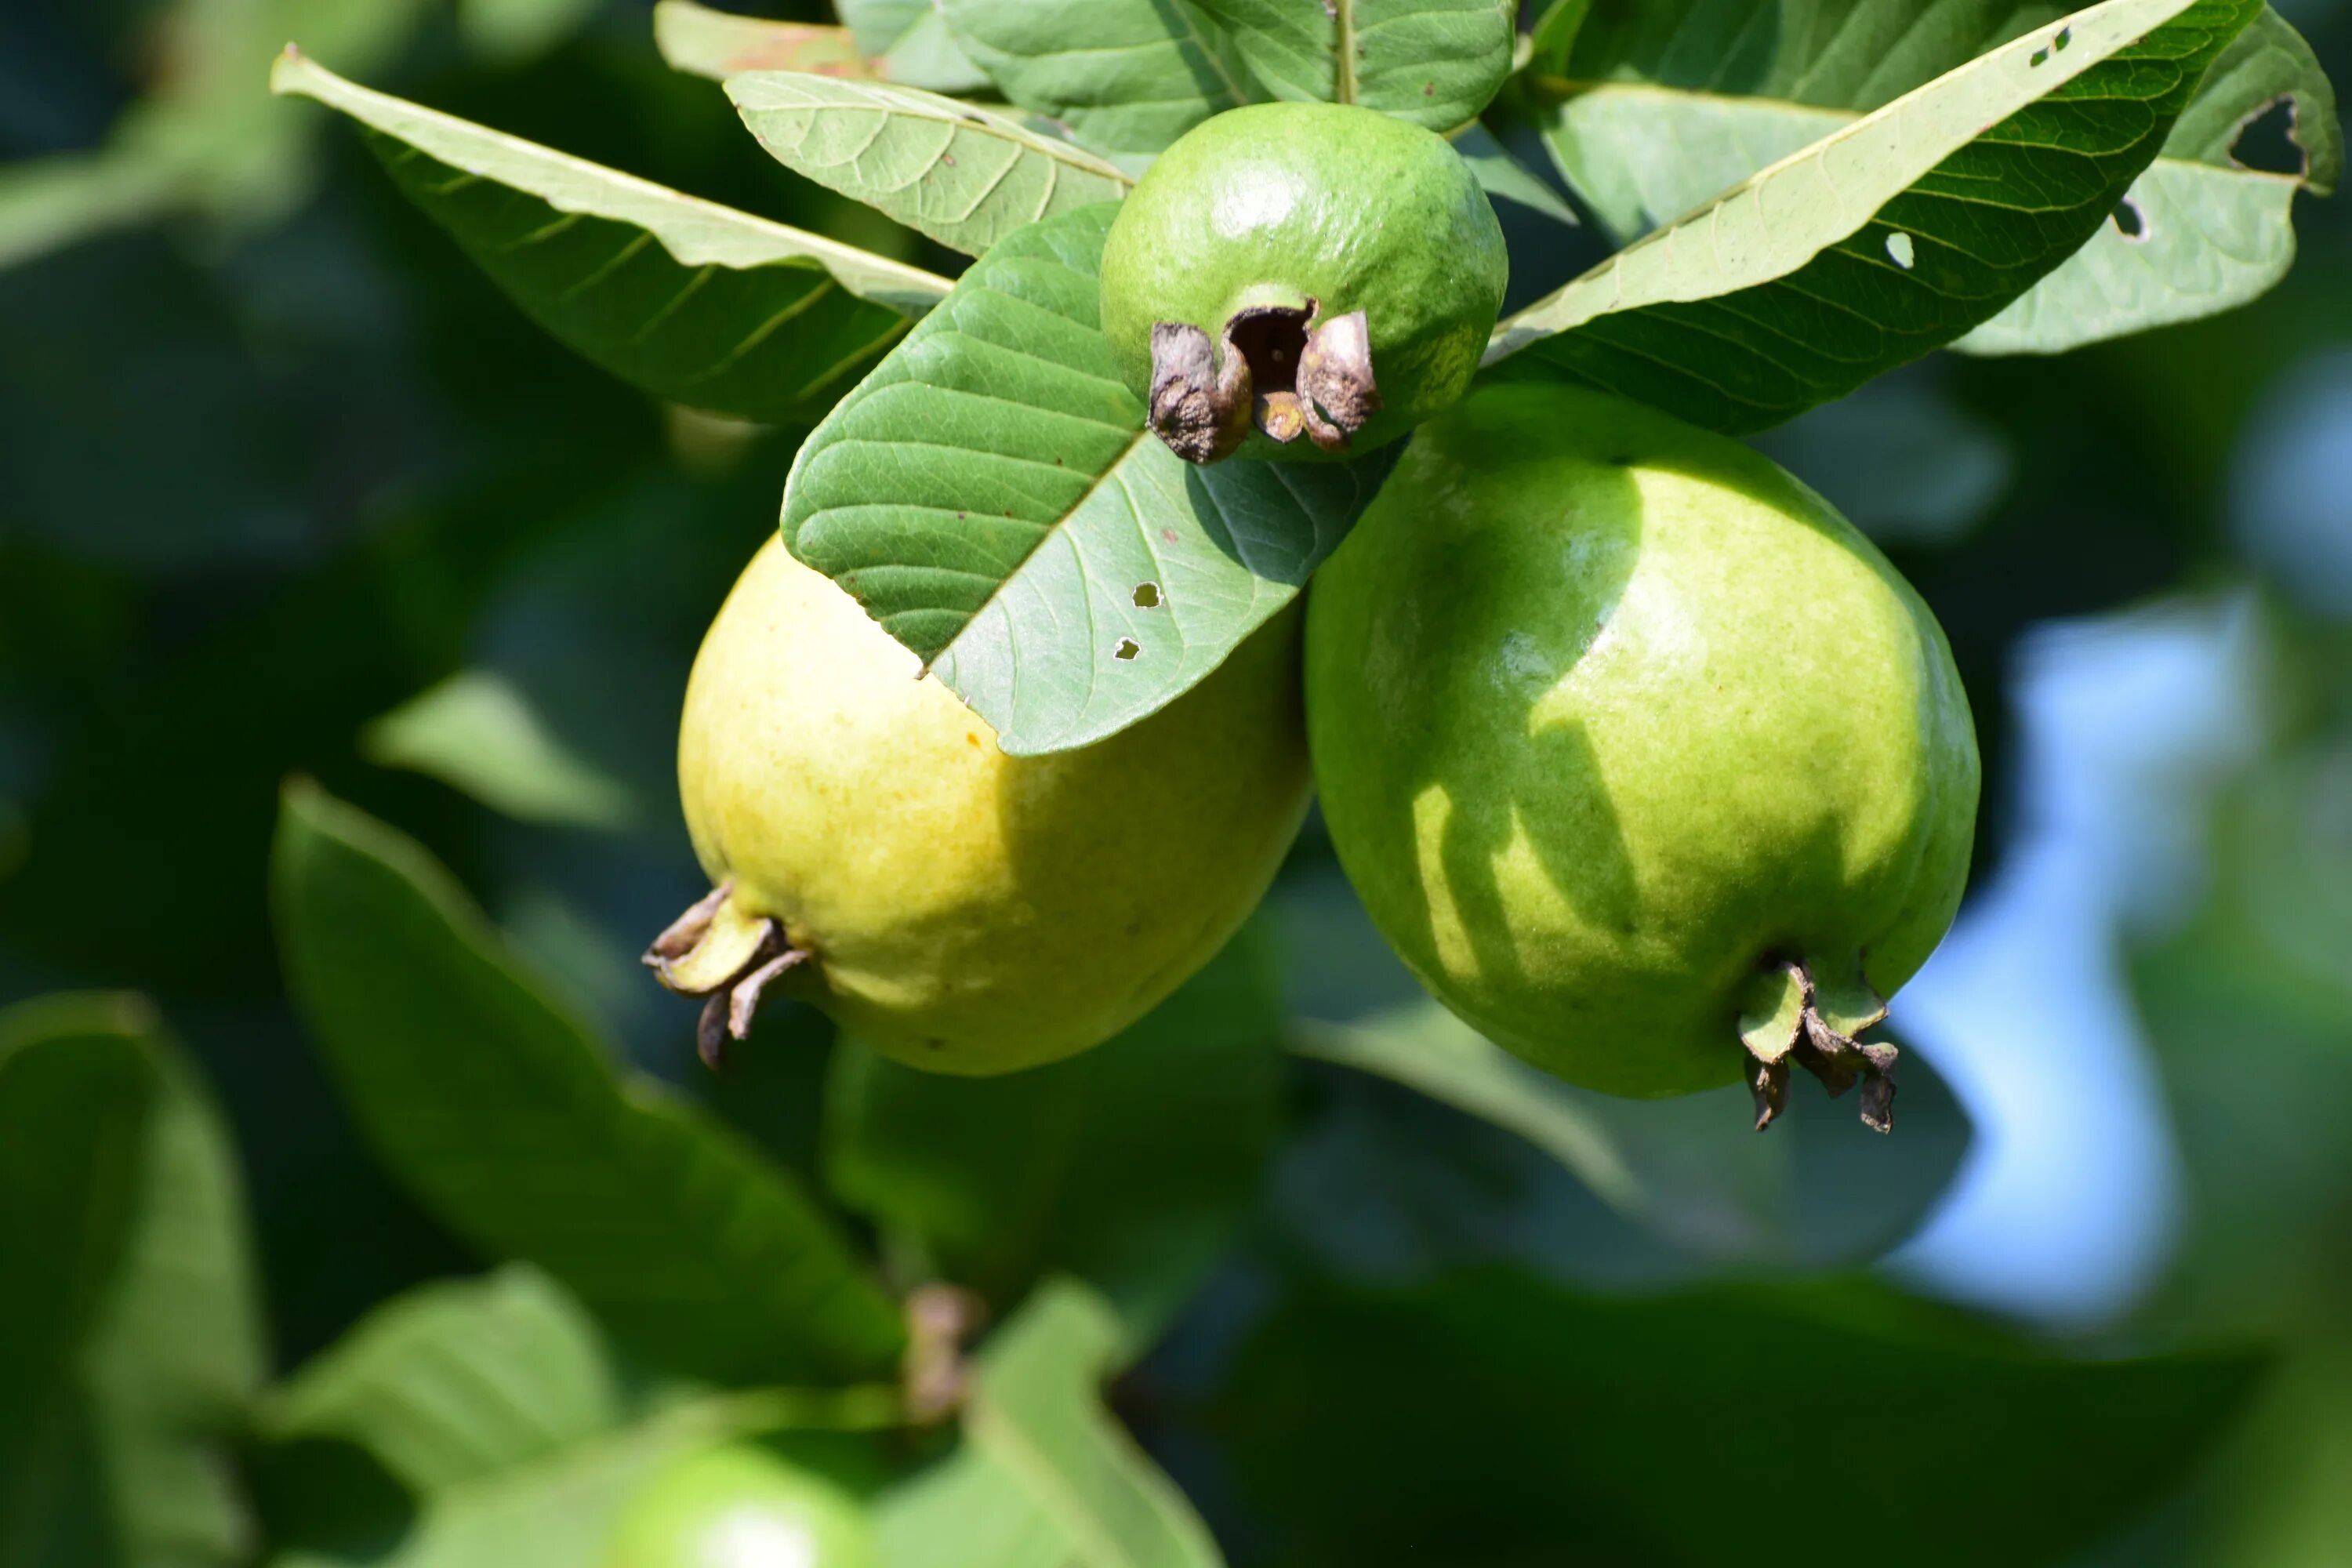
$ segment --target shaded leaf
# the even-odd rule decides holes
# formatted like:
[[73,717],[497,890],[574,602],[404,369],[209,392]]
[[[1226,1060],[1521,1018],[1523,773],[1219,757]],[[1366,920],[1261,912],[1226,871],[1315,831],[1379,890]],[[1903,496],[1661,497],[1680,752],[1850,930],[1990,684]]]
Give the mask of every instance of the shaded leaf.
[[1394,448],[1346,464],[1185,463],[1145,430],[1143,404],[1122,382],[1097,325],[1097,268],[1113,208],[1099,205],[1034,226],[1007,240],[967,272],[948,301],[841,405],[802,447],[786,490],[782,531],[793,555],[835,579],[996,728],[1008,753],[1033,753],[1090,743],[1147,716],[1187,690],[1290,600],[1375,492]]
[[793,171],[860,201],[951,247],[978,256],[1030,222],[1124,195],[1133,182],[1123,172],[1078,148],[1033,131],[1003,114],[908,88],[784,71],[761,71],[730,79],[726,90],[761,145]]
[[1328,4],[1297,5],[1290,0],[1194,0],[1198,7],[1225,31],[1261,99],[1339,102],[1374,109],[1440,132],[1449,132],[1475,118],[1500,89],[1513,64],[1516,5],[1509,0],[1329,0]]
[[617,1079],[602,1047],[519,971],[462,894],[416,845],[306,785],[286,795],[273,868],[275,901],[289,983],[354,1116],[387,1165],[446,1224],[488,1254],[538,1263],[664,1363],[719,1377],[862,1373],[887,1366],[900,1346],[898,1315],[824,1218],[792,1180],[717,1125],[645,1082]]
[[1231,1372],[1216,1415],[1240,1479],[1293,1537],[1288,1563],[1363,1566],[1442,1560],[1465,1565],[1575,1560],[1694,1564],[1759,1560],[1836,1565],[2063,1562],[2164,1498],[2245,1402],[2263,1363],[2249,1354],[2187,1354],[2105,1362],[2073,1361],[1866,1285],[1736,1288],[1635,1300],[1583,1296],[1506,1269],[1475,1269],[1404,1291],[1302,1287],[1257,1331]]
[[1246,79],[1233,48],[1202,0],[939,0],[940,12],[961,47],[1017,105],[1066,123],[1084,144],[1108,154],[1156,153],[1208,117],[1262,97]]
[[835,1057],[824,1160],[829,1182],[851,1205],[919,1243],[939,1271],[1003,1306],[1049,1272],[1079,1275],[1103,1293],[1127,1326],[1130,1345],[1148,1344],[1214,1262],[1255,1191],[1276,1133],[1280,1087],[1280,999],[1265,947],[1245,935],[1142,1021],[1104,1046],[1070,1060],[998,1079],[969,1079],[916,1070],[850,1044]]
[[358,120],[395,182],[545,330],[604,368],[661,397],[719,413],[776,423],[804,422],[819,416],[846,384],[947,290],[945,279],[839,243],[683,195],[344,81],[289,48],[271,76],[275,91],[312,97]]
[[582,27],[600,7],[601,0],[461,0],[458,12],[459,32],[471,48],[495,61],[522,60],[545,52]]
[[961,51],[933,0],[836,0],[836,8],[855,37],[861,52],[876,64],[879,75],[902,84],[949,94],[992,94],[992,79]]
[[885,1495],[877,1512],[881,1555],[887,1568],[923,1568],[950,1561],[962,1568],[1029,1568],[1049,1563],[1099,1568],[1215,1568],[1223,1560],[1208,1532],[1180,1492],[1101,1405],[1097,1387],[1125,1352],[1121,1324],[1104,1301],[1075,1281],[1046,1282],[987,1342],[977,1361],[961,1448],[950,1458]]
[[2083,246],[2147,165],[2210,65],[2260,10],[2252,0],[2110,0],[2000,47],[1822,138],[1651,235],[1500,326],[1488,362],[1517,358],[1510,374],[1562,375],[1637,397],[1716,428],[1740,433],[1767,427],[1958,337],[1991,316]]
[[523,1465],[622,1426],[629,1404],[599,1329],[573,1297],[528,1265],[509,1265],[483,1279],[425,1285],[383,1304],[268,1397],[258,1426],[274,1441],[331,1437],[352,1442],[377,1458],[394,1478],[420,1497],[445,1490],[473,1479]]
[[135,998],[58,996],[0,1014],[0,1278],[9,1281],[0,1318],[0,1561],[207,1564],[242,1562],[251,1526],[228,1471],[228,1457],[263,1372],[262,1331],[241,1187],[226,1132],[205,1089]]
[[1450,140],[1490,197],[1510,201],[1565,224],[1576,225],[1579,221],[1572,208],[1543,180],[1525,167],[1482,122],[1474,121],[1458,131]]
[[362,735],[362,752],[382,765],[402,767],[437,777],[497,810],[520,820],[611,829],[629,826],[637,814],[632,790],[592,759],[573,753],[512,683],[492,670],[468,670],[444,681],[373,722]]
[[1883,1139],[1858,1125],[1849,1107],[1808,1095],[1765,1138],[1745,1133],[1748,1110],[1744,1089],[1736,1088],[1666,1101],[1630,1101],[1583,1090],[1552,1078],[1486,1040],[1432,1001],[1346,1025],[1304,1021],[1294,1026],[1294,1048],[1303,1055],[1387,1078],[1525,1138],[1559,1162],[1612,1209],[1692,1256],[1756,1266],[1815,1268],[1870,1260],[1910,1233],[1947,1189],[1969,1142],[1969,1122],[1948,1089],[1915,1051],[1902,1057],[1897,1134]]

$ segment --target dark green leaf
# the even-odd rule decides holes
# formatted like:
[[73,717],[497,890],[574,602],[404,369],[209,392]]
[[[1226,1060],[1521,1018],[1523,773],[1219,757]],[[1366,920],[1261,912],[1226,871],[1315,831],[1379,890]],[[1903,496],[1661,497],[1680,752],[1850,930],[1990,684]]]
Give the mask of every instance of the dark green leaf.
[[1588,1298],[1507,1270],[1480,1268],[1405,1291],[1301,1289],[1260,1329],[1232,1370],[1218,1415],[1239,1475],[1270,1514],[1292,1527],[1297,1564],[1509,1564],[1579,1561],[1678,1564],[1783,1563],[1814,1565],[2051,1563],[2068,1560],[2165,1496],[2245,1402],[2262,1364],[2257,1357],[2215,1353],[2104,1362],[2071,1361],[1868,1287],[1729,1288],[1652,1299]]
[[1443,133],[1472,121],[1495,96],[1511,69],[1516,34],[1513,0],[1331,0],[1327,4],[1299,5],[1291,0],[1193,0],[1230,39],[1260,99],[1351,103],[1380,110]]
[[965,275],[948,301],[829,416],[803,448],[787,488],[782,531],[793,555],[834,577],[997,729],[1003,748],[1015,755],[1086,745],[1150,714],[1213,670],[1234,647],[1287,604],[1375,492],[1393,451],[1343,465],[1186,464],[1145,430],[1143,404],[1122,382],[1097,324],[1097,266],[1113,208],[1101,205],[1029,227],[1000,245]]
[[1085,144],[1112,155],[1156,153],[1204,119],[1259,97],[1246,79],[1231,46],[1199,0],[939,0],[940,12],[964,53],[991,76],[1013,103],[1066,123]]
[[520,972],[447,875],[410,841],[306,785],[288,792],[274,866],[275,900],[289,981],[353,1114],[383,1160],[445,1222],[489,1255],[537,1262],[661,1361],[720,1377],[866,1373],[888,1365],[901,1342],[898,1313],[800,1188],[730,1134],[647,1083],[618,1080],[602,1047]]
[[227,1474],[227,1453],[262,1373],[263,1350],[242,1194],[226,1132],[209,1099],[142,1003],[126,998],[57,997],[0,1014],[0,1279],[9,1281],[0,1312],[0,1561],[208,1564],[239,1562],[251,1527]]
[[1502,324],[1488,361],[1511,360],[1507,374],[1559,374],[1637,397],[1710,426],[1737,433],[1762,429],[1838,395],[1987,321],[2090,240],[2154,157],[2210,66],[2261,10],[2255,0],[2111,0],[2000,47],[1785,157]]
[[810,422],[947,289],[945,279],[845,245],[700,200],[346,82],[289,49],[271,77],[275,91],[312,97],[358,120],[395,182],[549,332],[606,370],[663,398],[736,417],[787,424]]
[[1276,1131],[1280,1080],[1280,998],[1267,952],[1247,934],[1144,1020],[1103,1047],[1067,1061],[995,1079],[971,1079],[921,1072],[851,1045],[835,1056],[827,1131],[827,1176],[845,1202],[919,1242],[942,1273],[1003,1306],[1049,1272],[1077,1274],[1103,1292],[1127,1324],[1131,1346],[1147,1344],[1200,1281],[1253,1196]]
[[988,1342],[978,1360],[960,1450],[881,1499],[877,1519],[885,1568],[1032,1568],[1046,1563],[1098,1568],[1218,1568],[1223,1559],[1184,1498],[1100,1405],[1098,1386],[1125,1352],[1122,1327],[1107,1304],[1076,1281],[1049,1281]]

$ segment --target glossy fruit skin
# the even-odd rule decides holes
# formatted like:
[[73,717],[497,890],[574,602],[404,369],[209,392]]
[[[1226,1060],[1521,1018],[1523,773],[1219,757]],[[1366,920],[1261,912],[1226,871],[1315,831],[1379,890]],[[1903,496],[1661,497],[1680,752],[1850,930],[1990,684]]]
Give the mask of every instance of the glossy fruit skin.
[[607,1542],[600,1568],[877,1568],[878,1560],[863,1511],[853,1499],[829,1480],[798,1468],[757,1445],[737,1444],[690,1453],[658,1468],[628,1501]]
[[[1507,257],[1498,219],[1468,166],[1441,136],[1372,110],[1324,103],[1271,103],[1233,110],[1203,122],[1162,153],[1124,202],[1108,237],[1101,267],[1101,322],[1131,388],[1147,397],[1152,375],[1150,330],[1156,321],[1187,322],[1217,340],[1226,321],[1246,307],[1319,302],[1323,321],[1365,310],[1382,409],[1353,439],[1356,453],[1391,442],[1460,396],[1475,370],[1500,309],[1507,279]],[[1282,446],[1254,431],[1236,456],[1311,460],[1326,456],[1304,439]]]
[[1811,491],[1748,447],[1601,394],[1536,383],[1486,386],[1421,431],[1380,497],[1312,585],[1307,641],[1308,731],[1323,807],[1339,859],[1385,937],[1433,994],[1486,1036],[1566,1080],[1618,1095],[1661,1098],[1730,1082],[1741,1073],[1740,998],[1768,957],[1851,973],[1855,957],[1882,997],[1909,979],[1948,929],[1966,880],[1980,777],[1971,719],[1947,644],[1928,610],[1878,552]]
[[1298,686],[1299,615],[1293,609],[1259,630],[1206,680],[1155,715],[1102,742],[1076,751],[1018,759],[1003,753],[992,731],[840,588],[770,542],[752,561],[709,629],[688,685],[679,747],[679,782],[689,835],[714,887],[732,879],[738,902],[781,921],[791,942],[814,953],[787,985],[885,1053],[917,1067],[972,1076],[1011,1071],[1084,1051],[1129,1025],[1214,955],[1260,900],[1303,818],[1309,795]]

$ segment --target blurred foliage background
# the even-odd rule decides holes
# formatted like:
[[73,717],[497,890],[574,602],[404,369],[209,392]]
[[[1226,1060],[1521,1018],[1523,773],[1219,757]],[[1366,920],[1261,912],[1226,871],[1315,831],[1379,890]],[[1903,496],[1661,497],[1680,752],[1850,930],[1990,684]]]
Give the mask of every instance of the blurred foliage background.
[[[1314,828],[1237,950],[1118,1047],[1065,1068],[984,1086],[913,1079],[780,1007],[725,1078],[695,1064],[691,1009],[654,987],[635,955],[700,889],[668,777],[677,702],[700,630],[773,520],[797,437],[663,409],[541,335],[389,184],[345,125],[265,92],[267,62],[288,38],[344,74],[632,172],[953,273],[957,258],[777,168],[709,84],[663,68],[636,0],[8,0],[0,47],[0,1001],[103,991],[143,997],[11,1012],[0,1035],[149,1040],[218,1101],[250,1214],[257,1331],[185,1319],[167,1331],[184,1377],[237,1413],[218,1554],[167,1559],[34,1528],[84,1480],[47,1400],[66,1331],[20,1300],[0,1374],[0,1563],[228,1560],[303,1540],[320,1499],[358,1495],[273,1460],[247,1405],[415,1288],[474,1278],[509,1252],[370,1142],[289,998],[269,879],[283,782],[299,774],[423,844],[589,1030],[843,1212],[896,1286],[943,1273],[1005,1310],[1050,1274],[1089,1279],[1139,1349],[1110,1401],[1241,1563],[1855,1561],[2338,1565],[2352,1550],[2352,208],[2304,202],[2298,268],[2254,309],[2053,360],[1935,357],[1759,441],[1884,543],[1942,616],[1972,690],[1990,783],[1973,895],[1950,943],[1896,1006],[1920,1070],[1885,1146],[1813,1096],[1764,1142],[1727,1097],[1632,1107],[1456,1075],[1451,1110],[1354,1068],[1459,1050],[1370,937]],[[772,1369],[703,1366],[551,1264],[596,1317],[533,1276],[495,1275],[545,1345],[615,1333],[625,1363],[756,1383]],[[0,1126],[0,1165],[29,1194],[68,1160],[27,1057]],[[341,1502],[331,1561],[404,1561],[400,1517]],[[2339,81],[2352,80],[2352,5],[2282,4]],[[41,1207],[21,1197],[0,1246],[32,1248]],[[219,1171],[172,1189],[227,1205]],[[1515,300],[1557,280],[1522,265]]]

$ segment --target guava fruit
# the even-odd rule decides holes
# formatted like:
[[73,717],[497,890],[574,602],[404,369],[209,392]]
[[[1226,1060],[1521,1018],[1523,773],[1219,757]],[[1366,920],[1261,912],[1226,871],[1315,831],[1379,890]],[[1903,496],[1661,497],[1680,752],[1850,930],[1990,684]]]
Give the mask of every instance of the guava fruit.
[[1209,960],[1258,902],[1304,816],[1309,790],[1298,689],[1299,617],[1294,609],[1261,628],[1200,685],[1136,726],[1081,750],[1017,759],[1000,751],[994,732],[841,589],[772,541],[754,558],[711,626],[688,682],[678,749],[679,787],[691,841],[716,889],[656,941],[646,960],[671,989],[709,997],[700,1039],[714,1066],[727,1037],[743,1038],[765,987],[810,1000],[886,1054],[915,1066],[969,1076],[1003,1072],[1073,1055],[1125,1028]]
[[750,1444],[732,1444],[688,1454],[658,1468],[625,1504],[602,1557],[602,1568],[872,1568],[879,1562],[866,1521],[856,1501],[833,1481],[794,1466],[766,1448]]
[[1381,494],[1311,586],[1307,664],[1309,746],[1337,856],[1385,937],[1433,994],[1487,1037],[1568,1081],[1619,1095],[1664,1098],[1745,1078],[1765,1126],[1782,1107],[1791,1061],[1815,1072],[1834,1093],[1862,1079],[1864,1120],[1885,1131],[1891,1114],[1893,1048],[1857,1041],[1948,929],[1967,876],[1980,774],[1970,715],[1946,643],[1928,609],[1876,550],[1817,495],[1753,450],[1641,406],[1558,384],[1486,386],[1422,429]]
[[1126,198],[1108,235],[1100,269],[1100,320],[1129,383],[1148,402],[1152,427],[1178,454],[1193,462],[1346,454],[1390,442],[1460,396],[1476,368],[1504,298],[1508,264],[1499,223],[1469,167],[1441,136],[1360,106],[1293,102],[1244,107],[1211,118],[1166,149]]

